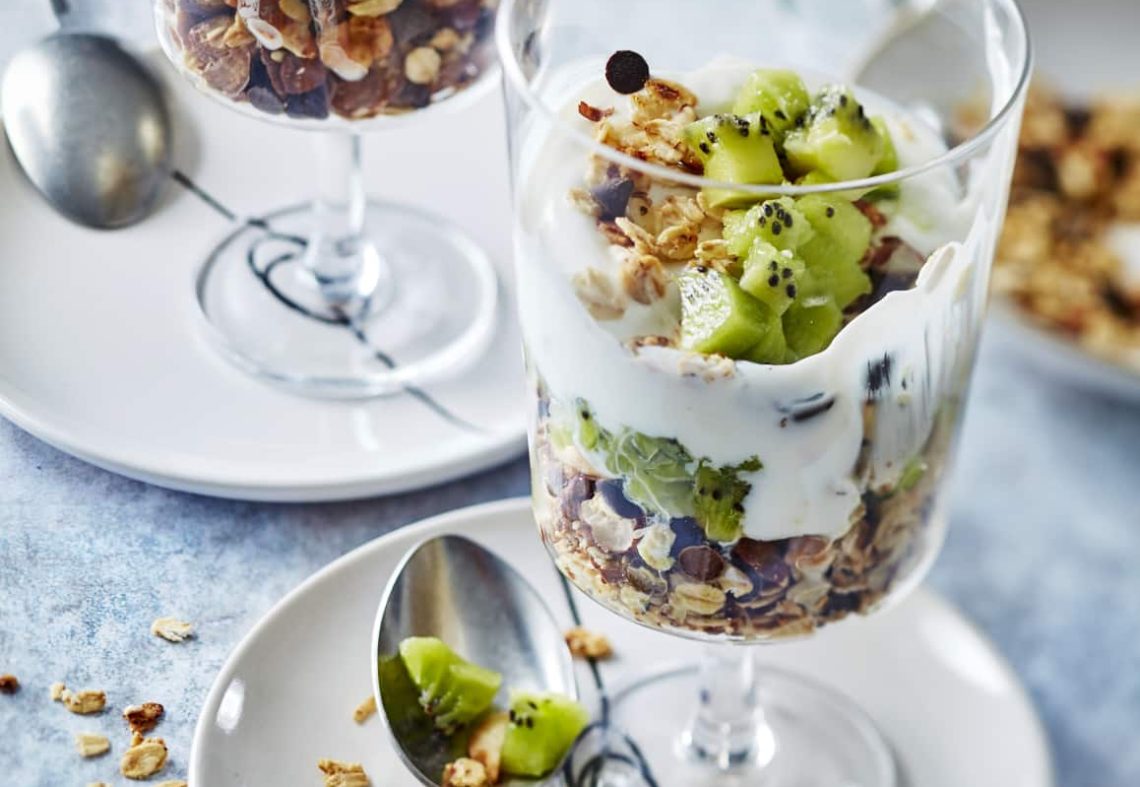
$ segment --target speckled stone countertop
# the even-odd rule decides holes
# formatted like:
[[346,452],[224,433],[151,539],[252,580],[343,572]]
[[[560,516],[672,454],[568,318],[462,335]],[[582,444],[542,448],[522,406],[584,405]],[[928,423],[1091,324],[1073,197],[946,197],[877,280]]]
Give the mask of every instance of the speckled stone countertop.
[[[240,638],[275,601],[315,570],[352,548],[408,522],[468,504],[525,493],[528,475],[524,461],[442,488],[385,499],[339,505],[291,506],[233,503],[168,492],[86,466],[0,421],[0,671],[17,673],[24,688],[15,696],[0,696],[0,786],[33,787],[116,781],[117,757],[84,762],[73,753],[72,733],[86,729],[126,736],[118,714],[125,704],[148,700],[163,702],[169,713],[160,731],[172,750],[165,778],[184,777],[195,718],[215,673]],[[1140,410],[1062,386],[1023,365],[1001,340],[989,339],[982,355],[959,464],[951,535],[930,581],[966,611],[997,643],[1027,684],[1049,730],[1062,787],[1136,787],[1140,780],[1140,590]],[[76,717],[48,701],[48,685],[55,681],[107,690],[111,709],[102,717]],[[197,624],[198,638],[173,647],[150,635],[149,622],[163,613],[181,615]]]

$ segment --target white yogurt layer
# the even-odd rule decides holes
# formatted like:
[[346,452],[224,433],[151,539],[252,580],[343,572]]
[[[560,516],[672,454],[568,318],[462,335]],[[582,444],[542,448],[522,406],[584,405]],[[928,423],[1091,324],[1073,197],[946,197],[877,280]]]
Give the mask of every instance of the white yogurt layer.
[[[517,260],[522,328],[529,359],[557,401],[586,400],[600,425],[615,432],[624,426],[651,436],[676,438],[694,457],[730,466],[759,455],[764,469],[744,477],[754,485],[745,503],[744,535],[765,541],[809,534],[836,538],[848,529],[864,489],[892,483],[927,441],[942,407],[956,398],[969,367],[985,293],[995,232],[994,219],[979,214],[977,193],[965,201],[950,171],[932,172],[903,183],[899,209],[885,230],[930,255],[913,290],[891,293],[845,328],[826,351],[790,365],[771,366],[739,361],[728,378],[686,373],[706,360],[673,348],[628,349],[623,341],[637,335],[672,334],[679,312],[674,295],[649,307],[632,304],[620,321],[595,321],[578,300],[570,279],[590,266],[616,275],[620,263],[590,218],[571,206],[567,194],[582,185],[589,155],[583,146],[562,133],[533,139],[520,157]],[[936,136],[887,102],[857,91],[872,113],[886,115],[903,167],[928,160],[942,149]],[[675,78],[702,98],[701,115],[722,109],[753,66],[721,61],[696,73]],[[591,126],[576,115],[578,100],[620,109],[627,103],[600,80],[577,86],[564,80],[565,118],[588,134]],[[853,477],[864,439],[864,409],[870,376],[881,381],[867,476]],[[802,415],[831,401],[831,408],[805,419]]]

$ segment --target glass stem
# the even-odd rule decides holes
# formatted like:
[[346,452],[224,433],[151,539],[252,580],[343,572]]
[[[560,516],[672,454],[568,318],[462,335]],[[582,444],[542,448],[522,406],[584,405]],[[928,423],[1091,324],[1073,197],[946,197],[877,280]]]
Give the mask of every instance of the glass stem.
[[762,766],[770,762],[775,752],[775,743],[771,729],[765,720],[758,696],[756,667],[753,649],[746,647],[721,644],[706,646],[700,665],[700,692],[695,716],[682,737],[682,746],[690,758],[725,771],[747,763],[752,767]]
[[317,134],[316,178],[319,189],[314,202],[314,225],[305,259],[305,268],[329,303],[341,305],[351,301],[370,298],[376,289],[379,279],[379,258],[366,233],[367,197],[363,177],[361,137],[357,134]]

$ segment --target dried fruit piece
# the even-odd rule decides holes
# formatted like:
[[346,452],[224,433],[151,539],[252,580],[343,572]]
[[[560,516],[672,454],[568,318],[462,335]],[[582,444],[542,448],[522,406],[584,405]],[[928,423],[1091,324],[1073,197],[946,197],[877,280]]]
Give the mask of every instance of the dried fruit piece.
[[360,704],[354,711],[353,716],[356,723],[361,724],[376,713],[377,709],[376,700],[374,696],[370,696]]
[[4,674],[0,676],[0,694],[4,694],[11,695],[16,693],[19,689],[20,685],[18,680],[13,674]]
[[485,767],[481,762],[468,758],[461,758],[446,765],[443,774],[442,787],[488,787],[493,784]]
[[151,629],[152,634],[173,643],[180,643],[193,636],[193,625],[173,617],[161,617],[152,622]]
[[165,766],[167,759],[167,746],[162,738],[143,738],[136,733],[131,746],[122,757],[120,764],[120,771],[125,777],[135,780],[144,780],[161,771]]
[[193,26],[187,33],[183,55],[187,68],[200,75],[211,88],[233,98],[239,95],[249,82],[253,48],[252,44],[242,47],[227,46],[226,41],[233,20],[224,14],[207,19]]
[[610,658],[613,654],[612,646],[604,635],[579,627],[573,627],[565,633],[565,640],[573,656],[579,658],[602,660]]
[[321,759],[318,764],[318,768],[325,776],[325,787],[370,787],[371,783],[360,763],[350,763],[327,759]]
[[76,746],[81,756],[85,758],[92,758],[100,756],[107,753],[111,747],[110,742],[107,737],[99,734],[89,733],[77,733],[75,737]]
[[66,689],[65,685],[61,682],[54,682],[49,688],[49,696],[52,701],[59,701],[62,699],[63,693]]
[[123,716],[134,733],[143,734],[152,731],[164,714],[164,708],[161,704],[153,702],[147,702],[140,705],[132,705],[123,710]]

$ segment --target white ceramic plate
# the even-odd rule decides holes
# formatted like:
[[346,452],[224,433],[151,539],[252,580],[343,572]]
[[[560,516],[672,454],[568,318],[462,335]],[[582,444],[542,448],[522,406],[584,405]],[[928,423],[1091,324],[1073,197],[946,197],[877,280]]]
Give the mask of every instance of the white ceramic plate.
[[[1136,45],[1136,31],[1140,30],[1140,4],[1129,0],[1086,0],[1077,4],[1067,0],[1025,0],[1022,4],[1028,18],[1035,48],[1037,74],[1067,95],[1078,99],[1112,91],[1140,91],[1140,49]],[[994,311],[995,321],[1020,348],[1025,357],[1057,377],[1082,387],[1105,392],[1117,398],[1140,403],[1140,371],[1093,356],[1074,343],[1036,324],[1024,316],[1011,304],[998,298]],[[1140,259],[1127,261],[1140,270]]]
[[[366,137],[366,166],[370,189],[379,197],[404,201],[450,215],[492,254],[506,289],[497,338],[488,354],[464,378],[429,389],[439,403],[487,431],[461,430],[409,396],[359,403],[313,401],[288,394],[247,377],[216,354],[198,328],[192,286],[194,273],[210,246],[229,230],[227,222],[173,183],[159,212],[138,226],[117,232],[99,232],[76,227],[54,214],[19,175],[9,155],[0,154],[0,414],[44,440],[83,459],[122,474],[177,489],[244,499],[310,501],[359,497],[429,486],[497,464],[522,451],[525,440],[524,382],[511,296],[509,204],[501,101],[491,96],[459,114],[431,117],[424,125]],[[176,164],[237,213],[258,213],[312,196],[312,138],[304,133],[252,121],[194,92],[158,54],[152,54],[179,116]]]
[[[455,531],[476,539],[522,570],[567,626],[570,618],[553,565],[540,544],[526,500],[512,500],[453,512],[385,536],[347,555],[315,575],[269,612],[230,656],[214,684],[198,721],[191,754],[189,782],[212,787],[253,787],[269,784],[300,784],[317,775],[316,762],[323,757],[362,762],[378,785],[415,785],[390,746],[378,718],[356,726],[351,711],[371,694],[371,630],[376,607],[392,571],[406,552],[424,538]],[[994,648],[947,603],[921,590],[897,608],[880,616],[834,627],[812,640],[761,649],[762,661],[804,672],[847,693],[871,714],[896,749],[906,786],[916,787],[1052,787],[1051,763],[1043,731],[1023,688]],[[584,600],[578,604],[587,625],[611,636],[618,658],[602,665],[607,684],[614,687],[651,667],[695,658],[697,645],[637,627]],[[590,684],[581,673],[578,681],[584,692]]]

